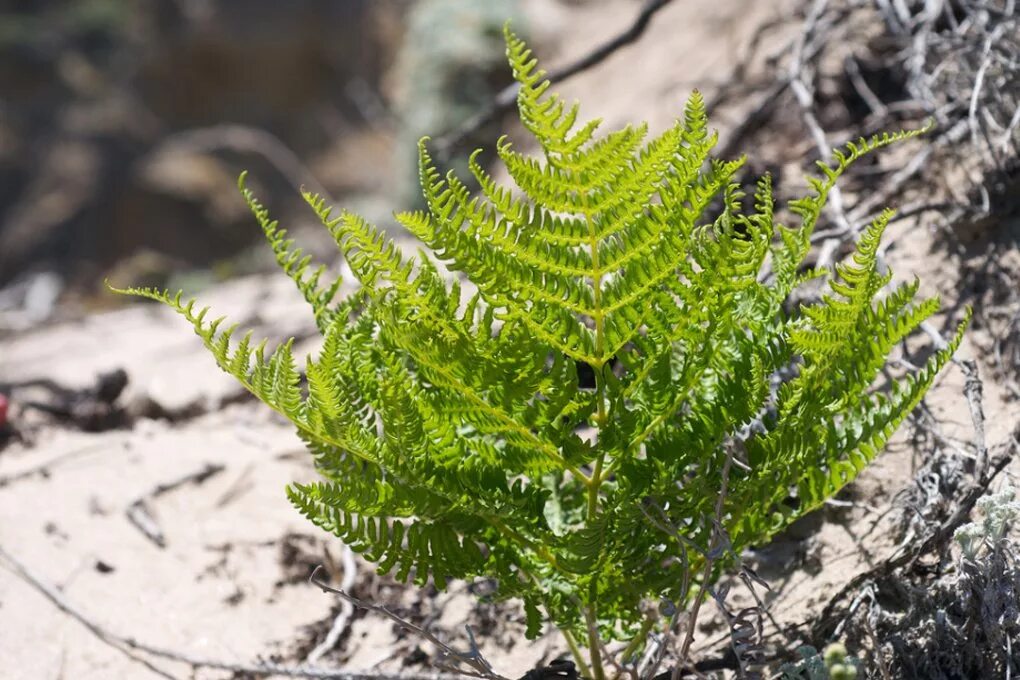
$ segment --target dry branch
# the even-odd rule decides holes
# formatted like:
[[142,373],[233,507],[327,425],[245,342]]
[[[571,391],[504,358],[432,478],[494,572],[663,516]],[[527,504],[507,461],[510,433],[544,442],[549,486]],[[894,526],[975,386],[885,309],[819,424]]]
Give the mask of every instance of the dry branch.
[[362,672],[310,666],[290,666],[266,662],[243,663],[198,656],[143,642],[131,637],[115,633],[101,625],[76,606],[58,589],[33,573],[29,568],[0,546],[0,560],[12,573],[45,597],[60,610],[82,624],[97,638],[165,677],[174,677],[160,669],[154,668],[148,660],[137,656],[139,652],[190,666],[194,669],[205,668],[264,677],[274,676],[338,680],[458,680],[459,676],[440,673],[412,673],[390,674],[374,672]]
[[464,652],[454,649],[426,629],[402,618],[383,606],[370,603],[353,596],[341,589],[333,587],[318,577],[322,567],[318,565],[309,578],[309,581],[326,592],[336,595],[349,602],[356,607],[381,614],[403,628],[436,646],[441,652],[441,656],[433,665],[461,674],[489,680],[509,680],[494,672],[490,664],[482,655],[476,644],[471,628],[465,626],[469,638],[470,648]]
[[[564,81],[599,64],[618,50],[636,41],[646,30],[653,16],[671,2],[671,0],[647,0],[630,26],[621,33],[597,47],[579,59],[558,69],[553,70],[545,77],[553,84]],[[495,97],[489,107],[469,119],[452,131],[434,140],[435,153],[439,158],[447,159],[454,149],[487,124],[513,109],[516,102],[518,87],[516,83],[501,90]]]
[[213,126],[188,130],[169,136],[154,153],[197,153],[223,149],[244,153],[251,153],[262,156],[281,174],[296,191],[308,190],[325,198],[332,204],[337,203],[303,161],[279,137],[261,128],[236,124],[221,124]]
[[[305,662],[311,664],[318,662],[324,655],[334,649],[340,637],[349,624],[354,611],[354,604],[348,599],[341,598],[341,610],[335,618],[333,623],[325,638],[306,657]],[[340,589],[347,592],[354,586],[358,573],[357,564],[352,551],[348,545],[343,545],[341,555],[343,574]]]
[[[58,466],[80,457],[103,452],[107,452],[118,447],[107,442],[101,442],[74,449],[52,457],[43,462],[20,471],[7,474],[0,476],[0,488],[16,482],[36,476],[48,476],[51,470]],[[123,441],[117,443],[120,449],[126,449],[127,443]]]
[[163,532],[153,514],[150,502],[160,496],[187,484],[200,485],[213,476],[217,475],[226,468],[220,464],[207,464],[201,469],[184,475],[169,482],[161,483],[145,494],[132,501],[126,509],[125,514],[128,520],[150,540],[161,548],[165,548],[166,542]]

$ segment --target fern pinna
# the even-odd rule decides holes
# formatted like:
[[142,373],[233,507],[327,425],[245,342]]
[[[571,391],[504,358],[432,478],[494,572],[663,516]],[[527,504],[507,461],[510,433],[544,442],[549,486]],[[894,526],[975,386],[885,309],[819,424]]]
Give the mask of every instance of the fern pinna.
[[[729,471],[721,518],[732,555],[769,537],[840,490],[871,460],[920,399],[961,338],[883,391],[872,387],[891,350],[939,306],[934,298],[915,303],[916,281],[880,295],[891,279],[877,267],[878,244],[891,213],[884,213],[862,232],[853,258],[830,271],[802,271],[814,227],[837,177],[860,156],[916,133],[886,134],[846,146],[812,183],[812,194],[789,205],[800,223],[795,229],[776,224],[769,179],[760,180],[750,212],[733,176],[743,162],[714,160],[702,97],[691,95],[681,121],[652,139],[642,124],[596,137],[599,121],[578,124],[578,108],[553,95],[525,44],[507,31],[507,54],[517,81],[520,119],[541,150],[538,158],[521,153],[504,137],[495,147],[516,187],[502,186],[472,157],[469,166],[478,190],[436,168],[424,139],[418,148],[425,210],[397,215],[398,221],[471,286],[448,280],[425,252],[409,257],[364,219],[304,195],[333,236],[361,285],[356,295],[337,301],[338,281],[325,281],[242,184],[242,191],[284,268],[310,304],[324,339],[321,351],[304,362],[304,379],[289,342],[269,352],[178,294],[146,289],[126,291],[167,303],[190,321],[223,370],[292,422],[311,450],[323,480],[290,485],[288,496],[303,514],[400,579],[495,578],[499,596],[523,599],[531,636],[549,619],[572,640],[597,629],[605,639],[628,639],[644,629],[642,600],[684,602],[701,584],[693,576],[710,547],[724,467]],[[805,279],[828,277],[828,294],[791,311],[787,298]],[[584,363],[595,375],[593,389],[580,385],[577,368]]]

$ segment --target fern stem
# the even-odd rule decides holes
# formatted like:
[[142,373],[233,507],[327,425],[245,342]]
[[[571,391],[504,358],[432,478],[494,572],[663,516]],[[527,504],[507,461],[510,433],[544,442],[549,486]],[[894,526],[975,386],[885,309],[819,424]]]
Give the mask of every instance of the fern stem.
[[579,645],[571,632],[565,628],[559,628],[573,657],[581,676],[587,678],[592,678],[592,671],[585,661]]
[[597,516],[598,505],[598,497],[601,478],[601,473],[604,463],[604,452],[599,454],[592,476],[592,483],[588,488],[587,519],[590,523]]
[[605,680],[605,671],[602,663],[601,646],[597,625],[597,617],[594,611],[594,603],[597,596],[597,579],[592,579],[590,586],[590,592],[589,597],[592,601],[592,606],[585,608],[584,613],[587,625],[589,654],[592,674],[590,677],[594,680]]
[[[587,524],[593,522],[598,513],[599,493],[602,481],[602,471],[605,461],[606,452],[602,446],[602,433],[607,421],[607,414],[605,402],[605,380],[603,372],[606,363],[605,350],[604,315],[602,309],[601,291],[602,273],[599,255],[599,238],[589,209],[587,191],[581,197],[588,234],[588,242],[592,267],[593,305],[595,329],[595,349],[596,361],[592,367],[595,375],[596,389],[596,424],[599,452],[588,487]],[[601,655],[601,644],[597,627],[598,615],[598,576],[592,578],[589,587],[588,605],[585,610],[588,632],[588,644],[592,670],[591,677],[595,680],[604,680],[605,676]]]
[[714,555],[722,543],[729,540],[722,528],[722,523],[729,487],[729,478],[734,456],[733,452],[729,451],[726,455],[721,473],[720,491],[715,503],[715,524],[709,546],[709,550],[706,554],[704,568],[700,585],[695,601],[689,612],[686,632],[678,656],[677,667],[682,671],[687,662],[688,653],[693,642],[699,612],[711,585],[711,575],[716,562]]
[[630,641],[621,653],[619,658],[622,663],[626,664],[628,660],[632,657],[646,640],[648,635],[654,626],[657,618],[653,613],[649,613],[645,618],[638,632]]
[[[602,372],[607,359],[603,356],[605,349],[604,319],[601,302],[601,291],[602,273],[599,255],[599,237],[588,206],[588,197],[586,191],[581,198],[588,233],[588,244],[592,266],[593,305],[595,329],[595,351],[596,361],[592,366],[595,375],[596,389],[596,425],[599,436],[608,419],[605,404],[605,382]],[[603,449],[598,455],[588,488],[587,518],[589,522],[594,519],[598,508],[598,495],[602,480],[601,475],[606,453]]]

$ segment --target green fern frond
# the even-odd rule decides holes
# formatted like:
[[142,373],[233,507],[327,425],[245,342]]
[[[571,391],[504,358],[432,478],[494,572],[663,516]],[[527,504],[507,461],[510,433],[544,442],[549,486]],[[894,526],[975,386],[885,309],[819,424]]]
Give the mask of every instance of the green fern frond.
[[[283,268],[312,307],[323,338],[321,350],[299,364],[288,341],[271,352],[178,294],[146,289],[119,291],[160,301],[188,320],[223,370],[292,422],[313,456],[322,481],[289,486],[287,495],[302,514],[396,576],[445,585],[450,578],[490,577],[498,583],[498,596],[523,599],[530,635],[538,634],[542,617],[573,634],[588,636],[590,620],[606,638],[625,638],[641,629],[641,602],[663,596],[682,605],[703,584],[693,581],[716,533],[715,510],[726,460],[734,460],[721,520],[734,554],[764,541],[850,483],[877,453],[918,402],[960,342],[966,318],[948,348],[936,351],[922,368],[886,385],[878,380],[898,345],[939,308],[938,298],[918,299],[918,281],[893,286],[877,255],[890,211],[864,229],[850,258],[832,268],[804,269],[810,238],[836,180],[860,157],[921,131],[881,135],[847,145],[809,181],[811,194],[789,204],[800,223],[795,229],[777,224],[771,180],[765,176],[747,198],[734,179],[744,160],[715,160],[703,98],[693,92],[678,123],[651,138],[642,124],[598,135],[599,121],[581,122],[579,107],[556,96],[526,45],[507,28],[507,57],[518,84],[519,115],[538,152],[534,157],[504,136],[495,151],[512,182],[503,184],[472,155],[467,165],[479,191],[453,173],[440,173],[423,138],[418,149],[424,210],[398,214],[396,220],[429,248],[410,256],[371,223],[306,192],[304,199],[336,241],[361,289],[341,300],[339,280],[328,282],[241,183],[242,192]],[[790,310],[789,295],[804,282],[824,278],[821,298]],[[651,506],[677,531],[664,531],[646,518]],[[730,557],[722,556],[710,578],[716,578]]]
[[258,222],[276,257],[276,261],[284,271],[293,281],[306,300],[312,307],[318,328],[322,333],[329,326],[334,310],[330,310],[329,306],[336,296],[342,284],[342,280],[338,277],[327,285],[320,286],[320,280],[326,271],[325,265],[321,265],[310,271],[311,255],[304,255],[302,249],[294,247],[294,240],[286,238],[287,230],[280,229],[277,221],[271,219],[268,212],[247,187],[245,182],[248,173],[244,172],[239,176],[238,187],[246,203]]

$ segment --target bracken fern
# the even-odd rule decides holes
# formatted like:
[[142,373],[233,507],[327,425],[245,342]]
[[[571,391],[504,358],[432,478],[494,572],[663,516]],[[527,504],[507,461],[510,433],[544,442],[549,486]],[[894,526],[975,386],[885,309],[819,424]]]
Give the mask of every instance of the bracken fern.
[[[166,303],[190,321],[222,369],[294,424],[314,456],[322,481],[291,484],[288,497],[304,515],[401,580],[495,578],[498,596],[522,598],[531,636],[549,619],[572,639],[596,629],[606,639],[627,639],[641,632],[643,599],[688,602],[711,544],[725,461],[732,463],[720,523],[731,548],[714,556],[713,576],[745,547],[762,544],[798,517],[816,508],[855,478],[919,401],[960,341],[960,333],[922,367],[879,391],[873,386],[894,347],[939,307],[936,298],[915,302],[916,280],[881,296],[892,276],[879,271],[876,250],[892,213],[885,212],[863,231],[851,259],[833,270],[802,271],[813,230],[836,179],[860,156],[917,133],[886,134],[846,145],[811,183],[812,194],[789,204],[800,224],[791,229],[776,223],[769,178],[760,180],[749,213],[733,176],[743,162],[714,160],[702,97],[693,93],[679,122],[651,140],[644,125],[595,136],[599,122],[577,123],[578,108],[553,95],[525,44],[507,30],[507,54],[519,87],[519,116],[541,151],[538,158],[522,154],[503,138],[496,150],[517,188],[502,186],[472,157],[469,167],[480,190],[436,169],[424,139],[418,147],[426,209],[396,217],[470,287],[449,281],[425,252],[410,258],[358,215],[335,211],[312,193],[304,197],[335,239],[361,286],[357,293],[336,301],[340,281],[325,281],[243,185],[242,190],[284,269],[310,304],[323,337],[322,350],[299,367],[288,341],[270,353],[179,294],[140,288],[126,291]],[[818,277],[828,278],[826,295],[791,310],[786,300],[798,285]],[[581,386],[577,370],[584,364],[595,374],[594,388]],[[650,505],[677,531],[667,533],[647,516]]]

